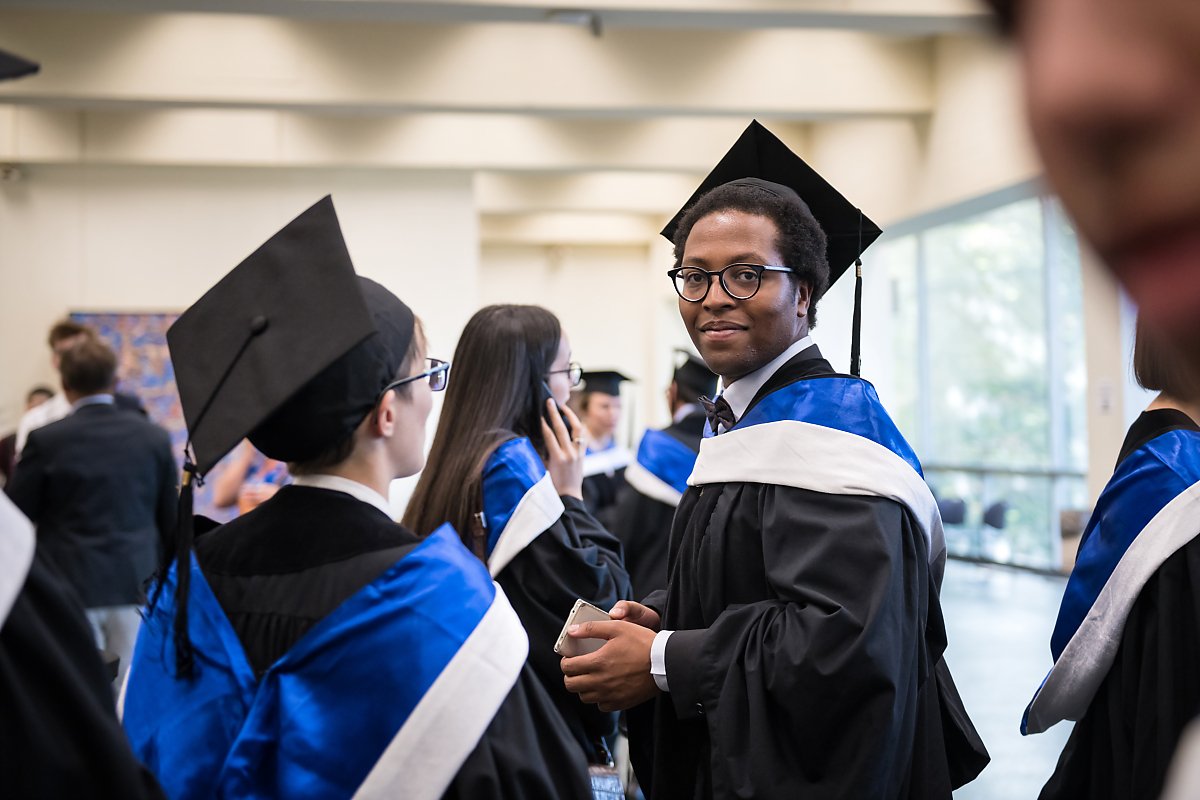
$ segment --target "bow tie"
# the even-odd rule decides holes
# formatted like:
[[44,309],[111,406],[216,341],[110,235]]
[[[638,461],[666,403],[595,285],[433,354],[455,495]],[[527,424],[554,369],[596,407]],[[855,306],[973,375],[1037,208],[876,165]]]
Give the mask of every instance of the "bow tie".
[[719,431],[718,423],[728,430],[734,426],[736,418],[732,409],[726,400],[722,397],[718,397],[715,401],[701,395],[699,401],[705,412],[711,429],[716,435]]

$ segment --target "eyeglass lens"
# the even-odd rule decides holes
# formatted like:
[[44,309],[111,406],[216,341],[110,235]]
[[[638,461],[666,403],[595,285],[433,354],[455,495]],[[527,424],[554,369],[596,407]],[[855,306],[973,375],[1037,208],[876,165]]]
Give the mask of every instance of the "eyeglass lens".
[[[726,267],[719,272],[719,279],[725,292],[736,299],[749,299],[758,291],[761,281],[761,272],[747,265],[734,264]],[[674,281],[678,294],[686,300],[697,301],[704,298],[708,292],[711,284],[712,274],[702,269],[684,267],[676,273]]]

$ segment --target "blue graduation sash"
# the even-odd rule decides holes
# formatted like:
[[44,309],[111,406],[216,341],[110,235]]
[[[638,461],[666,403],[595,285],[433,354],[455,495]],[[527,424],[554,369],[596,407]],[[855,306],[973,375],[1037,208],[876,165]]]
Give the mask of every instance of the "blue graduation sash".
[[885,497],[907,507],[924,536],[936,580],[940,580],[946,552],[943,529],[935,501],[923,478],[919,459],[891,420],[870,383],[847,375],[803,379],[778,389],[760,400],[728,431],[716,436],[708,426],[688,485],[695,486],[711,483],[742,482],[782,485],[826,493]]
[[681,495],[686,491],[688,478],[694,467],[698,453],[664,430],[646,430],[639,444],[636,459],[626,470],[625,477],[627,483],[642,494],[670,505],[678,505]]
[[497,447],[485,464],[482,481],[484,523],[487,533],[487,563],[492,576],[497,576],[514,557],[559,519],[565,508],[540,457],[527,437],[518,437],[507,441]]
[[1077,719],[1084,713],[1110,666],[1131,604],[1145,582],[1165,558],[1192,539],[1200,529],[1189,499],[1200,491],[1200,433],[1187,430],[1172,430],[1155,437],[1122,460],[1098,500],[1082,537],[1076,563],[1069,578],[1051,640],[1051,650],[1055,664],[1021,717],[1022,734],[1038,733],[1064,719]]
[[[919,460],[884,408],[873,386],[865,380],[842,376],[829,376],[802,380],[784,387],[766,396],[735,423],[733,430],[783,420],[801,421],[862,437],[887,449],[909,464],[919,475],[923,475]],[[713,436],[713,431],[706,425],[705,438]]]
[[173,633],[175,573],[169,573],[156,606],[148,611],[136,646],[123,699],[123,724],[136,755],[153,771],[172,800],[221,797],[256,798],[374,797],[439,798],[515,684],[528,652],[528,640],[508,601],[451,527],[445,524],[415,549],[319,622],[257,682],[238,639],[193,557],[188,627],[196,651],[193,680],[175,679]]

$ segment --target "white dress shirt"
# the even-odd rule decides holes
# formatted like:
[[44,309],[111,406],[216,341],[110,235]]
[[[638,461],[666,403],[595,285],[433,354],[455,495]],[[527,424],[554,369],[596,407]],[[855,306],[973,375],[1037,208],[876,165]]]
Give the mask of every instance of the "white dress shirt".
[[[723,397],[732,409],[735,421],[740,419],[762,386],[789,360],[813,344],[812,337],[807,335],[791,345],[778,356],[760,368],[725,386],[723,381],[718,397]],[[666,673],[665,656],[666,643],[674,631],[664,630],[657,633],[652,643],[650,656],[651,662],[650,672],[660,691],[669,692],[669,686]],[[721,423],[717,432],[722,433],[728,429]]]
[[25,445],[30,432],[51,423],[59,420],[71,413],[72,407],[63,394],[59,392],[41,404],[25,412],[19,420],[15,444],[16,455],[19,456]]

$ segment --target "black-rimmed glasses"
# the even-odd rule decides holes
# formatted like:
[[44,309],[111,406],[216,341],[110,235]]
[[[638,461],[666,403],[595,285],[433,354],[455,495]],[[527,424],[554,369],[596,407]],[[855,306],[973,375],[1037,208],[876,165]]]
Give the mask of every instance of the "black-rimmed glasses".
[[546,373],[547,379],[550,375],[559,374],[567,374],[571,386],[574,387],[579,385],[582,379],[583,368],[578,362],[570,362],[567,368],[556,370],[551,370]]
[[432,391],[439,392],[445,389],[448,383],[448,374],[451,364],[449,362],[433,358],[426,358],[429,368],[418,374],[396,380],[388,384],[379,394],[380,399],[388,391],[418,380],[427,379]]
[[718,276],[723,290],[733,299],[744,300],[752,298],[758,291],[761,285],[762,275],[765,271],[784,272],[796,272],[793,268],[788,267],[742,263],[733,263],[716,272],[690,266],[676,268],[668,271],[678,295],[687,302],[700,302],[706,297],[711,287],[713,278]]

